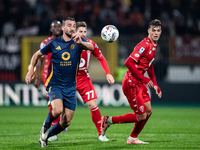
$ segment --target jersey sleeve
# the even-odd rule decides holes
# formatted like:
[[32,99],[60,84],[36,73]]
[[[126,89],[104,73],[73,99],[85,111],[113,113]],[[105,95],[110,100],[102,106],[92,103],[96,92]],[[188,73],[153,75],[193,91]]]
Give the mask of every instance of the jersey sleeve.
[[97,58],[100,63],[106,74],[110,74],[110,71],[106,60],[99,48],[97,44],[94,42],[90,43],[93,44],[94,48],[94,50],[92,52],[93,55]]
[[50,40],[45,46],[40,49],[40,51],[41,53],[46,55],[51,52],[52,52],[51,46],[54,40]]
[[129,57],[130,57],[136,61],[138,63],[140,59],[145,53],[147,50],[148,52],[149,47],[149,43],[145,42],[142,42],[137,45],[136,46],[133,51]]

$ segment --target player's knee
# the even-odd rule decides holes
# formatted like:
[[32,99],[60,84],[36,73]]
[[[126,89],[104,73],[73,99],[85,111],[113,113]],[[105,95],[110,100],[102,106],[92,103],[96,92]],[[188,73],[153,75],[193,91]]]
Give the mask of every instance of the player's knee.
[[58,116],[63,112],[63,108],[54,108],[53,111],[54,116]]
[[146,112],[147,114],[147,116],[151,116],[152,112],[152,109]]
[[87,103],[89,109],[95,109],[93,108],[97,107],[97,105],[95,101],[90,101],[92,102]]
[[145,113],[141,115],[138,115],[138,117],[140,121],[145,120],[146,120],[147,116],[147,114]]

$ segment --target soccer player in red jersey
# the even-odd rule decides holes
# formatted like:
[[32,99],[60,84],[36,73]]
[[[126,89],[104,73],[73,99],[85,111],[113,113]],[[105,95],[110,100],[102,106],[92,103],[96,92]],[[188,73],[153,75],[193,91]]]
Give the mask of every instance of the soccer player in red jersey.
[[[76,88],[82,98],[84,103],[86,103],[91,112],[91,116],[92,120],[95,125],[98,132],[100,142],[101,141],[109,141],[106,137],[105,135],[101,135],[100,127],[101,125],[101,114],[96,102],[97,96],[93,85],[90,77],[89,76],[88,68],[91,56],[92,55],[96,57],[100,63],[106,74],[106,78],[109,84],[112,85],[115,81],[109,70],[109,68],[106,60],[95,42],[89,39],[85,39],[94,46],[94,50],[92,51],[86,50],[82,51],[81,59],[80,63],[79,68],[77,79],[77,86]],[[82,38],[86,38],[87,29],[87,25],[86,23],[82,21],[83,22],[77,22],[76,27],[76,34],[80,36]]]
[[[131,123],[135,122],[135,125],[128,139],[127,140],[127,144],[148,144],[148,142],[139,141],[138,136],[142,130],[152,113],[151,103],[151,99],[149,95],[147,87],[151,88],[151,87],[155,89],[155,91],[159,98],[161,98],[162,94],[161,90],[158,86],[156,80],[152,61],[153,63],[157,49],[157,42],[159,39],[162,31],[161,26],[161,22],[156,19],[149,23],[148,32],[148,37],[144,38],[140,43],[136,45],[133,51],[130,55],[125,62],[125,64],[128,69],[122,82],[122,88],[124,93],[128,100],[130,106],[134,113],[128,113],[123,115],[117,116],[102,116],[101,127],[102,135],[104,135],[106,130],[112,124],[127,123]],[[147,71],[149,78],[144,76],[144,73]]]

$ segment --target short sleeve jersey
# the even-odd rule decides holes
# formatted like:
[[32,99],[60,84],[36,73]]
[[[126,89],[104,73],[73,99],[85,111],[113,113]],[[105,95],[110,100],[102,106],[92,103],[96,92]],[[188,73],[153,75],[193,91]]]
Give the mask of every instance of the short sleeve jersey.
[[[46,55],[41,56],[44,57],[45,61],[43,73],[44,78],[45,76],[45,80],[46,82],[47,72],[48,74],[48,69],[51,63],[51,57],[52,53],[49,53]],[[49,37],[42,42],[41,41],[40,48],[41,50],[49,41],[53,39],[53,36],[51,36]]]
[[82,51],[81,58],[79,66],[78,76],[82,76],[85,75],[89,76],[88,71],[89,64],[91,57],[92,53],[96,58],[98,58],[102,56],[102,54],[99,48],[95,42],[89,39],[85,39],[94,46],[94,50],[93,51],[85,50]]
[[141,42],[136,45],[133,51],[129,57],[130,57],[136,61],[136,64],[137,62],[136,68],[144,74],[148,69],[151,65],[154,60],[157,48],[157,44],[152,43],[150,39],[148,37],[144,39]]
[[[46,82],[45,86],[49,87],[52,86],[61,86],[66,88],[66,87],[70,86],[75,86],[76,84],[76,78],[78,70],[79,60],[80,62],[80,56],[83,49],[84,48],[79,45],[78,45],[72,40],[65,42],[64,39],[60,38],[57,38],[50,41],[40,50],[42,54],[48,55],[47,54],[52,52],[52,68]],[[84,39],[83,40],[84,42],[88,42]]]

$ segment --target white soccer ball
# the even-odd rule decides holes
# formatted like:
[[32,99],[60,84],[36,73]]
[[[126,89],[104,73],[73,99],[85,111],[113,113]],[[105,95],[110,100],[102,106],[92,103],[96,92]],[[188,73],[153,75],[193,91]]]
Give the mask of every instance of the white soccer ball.
[[109,43],[111,43],[117,40],[119,36],[119,32],[117,28],[113,25],[108,25],[104,27],[103,28],[101,32],[101,38],[105,41]]

